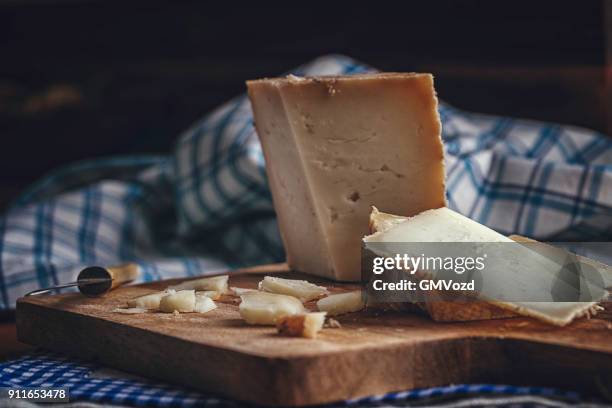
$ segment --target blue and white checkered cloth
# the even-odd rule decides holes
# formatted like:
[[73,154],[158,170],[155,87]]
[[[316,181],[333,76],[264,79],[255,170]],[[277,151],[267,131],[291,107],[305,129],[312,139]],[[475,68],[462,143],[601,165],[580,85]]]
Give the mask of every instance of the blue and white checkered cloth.
[[[79,270],[88,265],[111,265],[129,261],[141,265],[144,281],[197,275],[239,266],[282,261],[284,255],[265,174],[263,154],[254,128],[249,99],[244,95],[235,98],[203,118],[181,136],[173,153],[167,156],[116,157],[78,163],[55,172],[30,188],[0,220],[0,308],[13,308],[17,298],[28,291],[75,279]],[[573,127],[464,112],[441,102],[439,106],[446,148],[448,197],[450,207],[505,234],[515,233],[545,240],[608,241],[612,235],[612,139],[596,132]],[[343,56],[326,56],[293,71],[298,75],[350,74],[374,70]]]
[[[144,281],[204,274],[234,267],[280,261],[285,259],[266,179],[262,151],[254,130],[250,105],[246,96],[239,96],[200,120],[180,138],[173,153],[166,156],[117,157],[74,164],[49,175],[22,195],[0,220],[0,308],[13,308],[17,298],[27,291],[75,279],[79,269],[92,264],[111,265],[129,261],[140,264]],[[612,235],[612,138],[585,129],[463,112],[441,102],[440,107],[447,162],[448,201],[452,208],[503,233],[516,233],[545,240],[609,240]],[[92,366],[51,355],[37,354],[0,365],[0,385],[39,385],[68,386],[77,399],[132,405],[177,406],[232,404],[176,388],[139,380],[91,378]],[[372,399],[392,404],[438,395],[473,394],[529,394],[533,396],[559,396],[552,390],[481,385],[468,385],[392,394]],[[318,59],[292,72],[298,75],[352,74],[374,70],[343,56],[329,56]]]
[[[17,360],[0,364],[0,387],[68,387],[71,401],[89,401],[107,404],[134,406],[167,407],[238,407],[240,403],[217,396],[208,395],[179,387],[167,385],[144,379],[125,376],[123,379],[120,372],[110,372],[96,364],[70,359],[60,355],[51,353],[31,353]],[[506,406],[510,407],[533,406],[553,407],[580,402],[581,398],[577,392],[538,387],[522,387],[506,385],[473,384],[469,385],[454,385],[392,393],[336,403],[328,406],[333,407],[389,406],[394,407],[412,406],[417,403],[422,406],[443,402],[445,407],[461,407],[481,405],[490,406]]]

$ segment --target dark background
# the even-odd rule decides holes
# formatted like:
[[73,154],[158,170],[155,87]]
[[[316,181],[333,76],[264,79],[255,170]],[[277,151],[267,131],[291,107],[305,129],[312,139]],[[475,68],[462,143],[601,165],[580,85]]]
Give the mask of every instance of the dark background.
[[383,70],[434,72],[439,97],[463,109],[571,123],[608,132],[612,131],[612,99],[610,65],[612,58],[612,0],[571,1],[535,0],[494,1],[456,0],[373,2],[285,3],[181,1],[0,1],[0,208],[4,207],[23,187],[60,164],[95,156],[168,151],[181,131],[216,105],[244,91],[244,80],[278,74],[325,53],[344,53]]

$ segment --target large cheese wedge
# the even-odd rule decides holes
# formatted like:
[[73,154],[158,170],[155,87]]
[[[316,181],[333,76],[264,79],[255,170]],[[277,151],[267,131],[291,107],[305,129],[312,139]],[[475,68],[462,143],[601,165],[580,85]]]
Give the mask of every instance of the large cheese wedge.
[[[364,243],[388,243],[409,242],[413,243],[434,242],[513,243],[513,240],[448,208],[441,208],[426,211],[413,217],[404,217],[383,213],[373,207],[369,223],[372,234],[363,238]],[[518,314],[532,317],[556,325],[566,325],[577,317],[594,314],[598,310],[597,302],[556,302],[498,301],[494,297],[487,299],[487,294],[483,288],[483,301],[465,302],[428,301],[426,296],[423,307],[435,320],[448,321],[460,321],[507,317]],[[537,252],[518,245],[507,246],[509,251],[507,262],[504,267],[495,269],[501,274],[488,278],[497,286],[516,293],[528,290],[548,290],[551,286],[554,273],[546,273],[556,270],[559,265]]]
[[343,281],[356,281],[360,279],[360,259],[361,237],[366,234],[371,204],[386,211],[411,216],[428,209],[445,206],[443,150],[440,134],[441,128],[432,76],[428,74],[400,73],[387,73],[336,77],[303,78],[292,76],[284,78],[247,81],[248,89],[253,108],[257,132],[261,141],[266,161],[266,169],[289,265],[292,269]]

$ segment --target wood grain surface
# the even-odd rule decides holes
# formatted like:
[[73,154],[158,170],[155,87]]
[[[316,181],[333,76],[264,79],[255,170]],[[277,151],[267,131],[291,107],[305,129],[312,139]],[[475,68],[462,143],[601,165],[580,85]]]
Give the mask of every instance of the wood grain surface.
[[[153,313],[128,315],[111,312],[117,307],[124,306],[128,299],[164,288],[175,280],[120,288],[101,298],[86,298],[78,294],[27,297],[18,301],[17,310],[18,337],[23,342],[97,361],[112,367],[236,399],[260,404],[297,406],[323,403],[392,391],[457,383],[479,382],[568,387],[591,392],[611,388],[612,379],[612,309],[609,304],[596,318],[582,319],[564,328],[549,326],[527,318],[515,318],[463,323],[435,323],[424,315],[402,311],[384,311],[373,309],[339,317],[342,328],[325,328],[315,340],[278,336],[272,327],[248,326],[239,318],[237,298],[227,296],[218,301],[219,308],[207,314],[169,314]],[[230,279],[230,286],[254,288],[264,274],[281,272],[281,276],[301,276],[287,271],[283,264],[238,271]],[[354,286],[307,277],[311,281],[327,285],[333,293],[348,290]]]

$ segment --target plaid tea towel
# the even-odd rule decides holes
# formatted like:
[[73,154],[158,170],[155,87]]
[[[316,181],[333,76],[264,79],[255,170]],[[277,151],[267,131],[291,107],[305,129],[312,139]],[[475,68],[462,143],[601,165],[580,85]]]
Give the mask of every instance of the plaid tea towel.
[[[244,404],[215,396],[196,392],[175,386],[171,386],[105,369],[92,363],[70,359],[54,353],[41,353],[37,352],[24,356],[20,359],[0,364],[0,387],[68,387],[71,402],[84,401],[125,406],[172,407],[238,407]],[[578,393],[549,388],[533,387],[521,387],[506,385],[474,384],[470,385],[455,385],[393,393],[331,404],[325,407],[389,407],[436,406],[454,408],[473,406],[500,407],[563,407],[572,406],[583,401]],[[604,406],[590,403],[591,407]],[[0,400],[1,406],[5,401]]]
[[[244,95],[231,100],[196,123],[180,137],[173,152],[166,156],[117,157],[74,164],[49,175],[22,195],[0,220],[0,308],[13,308],[18,297],[30,290],[73,280],[80,269],[90,264],[112,265],[128,261],[139,263],[144,281],[204,274],[240,266],[281,261],[284,255],[264,170],[265,163],[255,131],[248,97]],[[442,102],[439,106],[446,148],[448,200],[452,208],[505,234],[516,233],[544,240],[608,240],[612,235],[612,139],[593,131],[567,126],[463,112]],[[375,70],[346,57],[327,55],[293,71],[297,75],[352,74]]]

